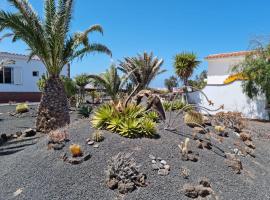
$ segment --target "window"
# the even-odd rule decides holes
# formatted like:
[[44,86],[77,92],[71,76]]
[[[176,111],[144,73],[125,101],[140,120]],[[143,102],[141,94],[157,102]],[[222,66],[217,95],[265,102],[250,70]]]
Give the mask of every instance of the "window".
[[0,71],[0,83],[10,84],[13,83],[13,68],[7,67],[3,67]]
[[37,71],[33,71],[32,74],[34,77],[38,77],[39,76],[39,72]]

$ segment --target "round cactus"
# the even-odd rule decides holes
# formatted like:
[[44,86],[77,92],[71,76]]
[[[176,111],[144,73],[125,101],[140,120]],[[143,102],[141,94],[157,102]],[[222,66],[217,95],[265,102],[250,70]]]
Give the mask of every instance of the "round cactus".
[[192,126],[201,126],[203,123],[203,118],[202,114],[193,110],[186,112],[185,116],[184,117],[184,121],[187,125]]
[[96,142],[100,142],[104,140],[104,137],[101,131],[96,131],[93,133],[92,140]]

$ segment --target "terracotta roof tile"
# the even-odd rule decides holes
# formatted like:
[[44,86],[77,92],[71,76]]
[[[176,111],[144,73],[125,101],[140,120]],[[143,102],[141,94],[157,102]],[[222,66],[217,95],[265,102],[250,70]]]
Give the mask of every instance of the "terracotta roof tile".
[[240,56],[244,56],[252,53],[252,51],[239,51],[237,52],[223,53],[219,54],[215,54],[209,55],[206,57],[205,58],[205,59],[209,59],[222,58],[233,57]]

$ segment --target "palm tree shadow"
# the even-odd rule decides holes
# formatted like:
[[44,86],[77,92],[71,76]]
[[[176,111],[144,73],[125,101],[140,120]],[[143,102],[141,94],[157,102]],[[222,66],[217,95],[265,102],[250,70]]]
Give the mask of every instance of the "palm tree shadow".
[[4,156],[13,154],[19,152],[23,150],[28,146],[32,146],[32,145],[36,144],[36,142],[34,143],[20,145],[9,147],[5,147],[0,149],[0,156]]

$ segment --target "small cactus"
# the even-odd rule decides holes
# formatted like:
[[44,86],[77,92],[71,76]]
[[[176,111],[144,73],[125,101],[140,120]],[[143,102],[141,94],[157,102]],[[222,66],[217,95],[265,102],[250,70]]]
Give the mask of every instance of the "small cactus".
[[187,112],[186,113],[184,117],[184,121],[187,125],[192,126],[201,126],[203,123],[203,115],[200,113],[192,110]]
[[29,108],[27,104],[25,103],[21,103],[17,105],[16,108],[16,112],[19,113],[24,113],[29,111]]
[[96,131],[93,133],[92,140],[96,142],[100,142],[104,140],[104,137],[101,131]]
[[71,144],[69,148],[72,155],[74,157],[82,156],[83,155],[82,150],[80,145],[76,144]]

